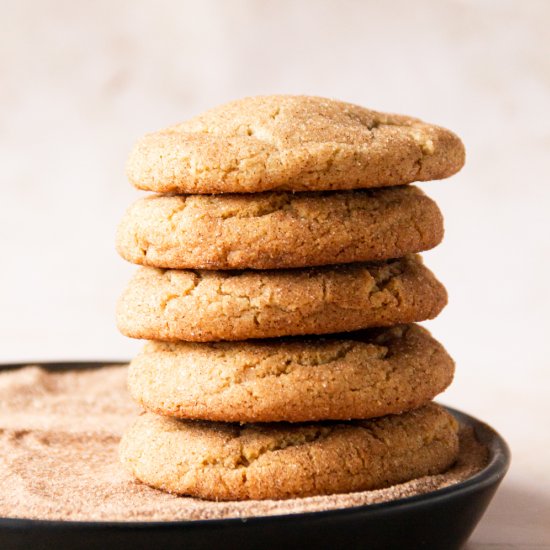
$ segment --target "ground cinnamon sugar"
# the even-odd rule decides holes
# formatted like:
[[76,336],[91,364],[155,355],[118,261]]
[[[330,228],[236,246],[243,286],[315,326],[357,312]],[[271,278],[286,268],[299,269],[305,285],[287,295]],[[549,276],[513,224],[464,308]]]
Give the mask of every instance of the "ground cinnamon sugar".
[[0,372],[0,517],[10,517],[67,520],[144,521],[244,517],[327,510],[381,502],[427,492],[453,484],[470,476],[483,467],[487,459],[487,450],[477,441],[470,430],[464,428],[461,433],[461,451],[457,464],[445,474],[425,477],[382,490],[280,501],[214,502],[174,496],[152,489],[135,481],[123,470],[118,461],[117,448],[121,433],[139,413],[138,407],[131,402],[126,390],[126,367],[110,366],[99,369],[52,372],[36,366],[27,367]]

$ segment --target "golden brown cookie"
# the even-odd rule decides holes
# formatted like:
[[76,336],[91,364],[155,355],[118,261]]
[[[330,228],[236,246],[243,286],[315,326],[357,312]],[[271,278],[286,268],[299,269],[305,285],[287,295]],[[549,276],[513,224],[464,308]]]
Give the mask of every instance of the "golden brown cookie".
[[423,476],[442,472],[452,465],[458,453],[458,426],[456,420],[442,408],[433,403],[422,408],[399,415],[391,415],[376,419],[345,422],[328,422],[292,425],[284,424],[245,425],[178,420],[147,413],[141,416],[123,437],[120,446],[120,456],[123,463],[136,478],[149,485],[170,492],[215,500],[277,499],[377,489]]
[[121,332],[129,337],[171,341],[181,340],[202,342],[224,340],[239,340],[294,335],[346,332],[377,326],[383,326],[420,321],[435,317],[445,305],[447,297],[445,289],[422,263],[420,256],[409,256],[404,258],[375,263],[288,270],[254,271],[211,271],[167,270],[145,267],[139,269],[120,299],[117,308],[117,323]]
[[417,188],[410,186],[396,188],[319,193],[272,192],[249,195],[223,195],[151,196],[140,199],[128,210],[121,223],[117,235],[117,248],[122,257],[133,263],[165,268],[226,269],[271,269],[301,267],[378,260],[398,257],[432,248],[443,238],[443,220],[437,205]]
[[130,392],[136,401],[151,412],[182,418],[234,422],[260,422],[364,419],[403,412],[426,404],[449,385],[453,379],[454,363],[442,346],[424,329],[417,325],[401,325],[389,328],[375,329],[326,337],[238,342],[200,343],[149,342],[130,365],[128,379]]
[[131,182],[138,188],[164,193],[245,193],[272,190],[307,191],[350,189],[388,186],[448,177],[458,171],[464,163],[464,148],[459,138],[450,131],[406,116],[376,112],[356,105],[319,97],[275,95],[240,99],[210,110],[188,121],[145,136],[137,143],[128,160],[127,173]]

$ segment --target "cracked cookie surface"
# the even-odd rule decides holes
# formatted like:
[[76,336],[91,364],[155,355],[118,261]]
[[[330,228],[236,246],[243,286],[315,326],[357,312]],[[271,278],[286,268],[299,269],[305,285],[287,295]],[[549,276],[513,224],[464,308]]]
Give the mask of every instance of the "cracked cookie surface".
[[240,340],[295,335],[347,332],[366,328],[414,322],[434,318],[446,304],[447,295],[444,287],[423,264],[420,256],[409,256],[399,259],[364,264],[283,270],[259,271],[212,271],[168,270],[146,267],[140,267],[117,303],[117,323],[121,332],[129,337],[168,341],[180,340],[203,342],[225,340]]
[[437,205],[416,187],[404,186],[397,188],[317,193],[270,192],[250,195],[224,195],[150,196],[137,200],[125,214],[117,232],[117,249],[122,257],[133,263],[164,268],[227,269],[276,269],[379,260],[398,257],[432,248],[441,242],[443,235],[443,220]]
[[138,403],[151,412],[180,418],[235,422],[261,422],[363,419],[398,413],[425,405],[451,383],[454,371],[453,361],[438,342],[424,329],[417,325],[401,325],[395,327],[320,337],[238,342],[198,343],[148,342],[140,354],[130,364],[128,382],[130,393]]
[[413,411],[370,420],[300,424],[251,424],[245,425],[181,420],[144,413],[124,435],[120,445],[120,457],[127,469],[142,482],[165,491],[215,500],[277,499],[349,492],[381,488],[424,476],[443,472],[453,464],[458,453],[458,425],[455,419],[440,406],[432,403]]
[[244,98],[219,106],[185,122],[145,136],[134,147],[127,164],[127,174],[132,184],[139,188],[164,193],[245,193],[272,190],[309,191],[351,189],[397,185],[448,177],[458,171],[464,163],[464,148],[459,138],[452,132],[407,116],[382,113],[348,103],[319,97],[276,95]]

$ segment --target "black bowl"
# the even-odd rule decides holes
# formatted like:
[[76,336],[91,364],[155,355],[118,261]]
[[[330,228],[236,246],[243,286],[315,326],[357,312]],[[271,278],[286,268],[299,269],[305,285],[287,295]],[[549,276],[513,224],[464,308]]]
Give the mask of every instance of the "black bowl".
[[[418,548],[450,550],[462,547],[482,516],[509,466],[510,452],[504,440],[491,427],[459,411],[449,408],[450,412],[463,424],[473,427],[479,440],[487,445],[491,457],[485,468],[466,480],[451,486],[422,495],[382,503],[337,510],[241,519],[159,522],[106,522],[54,521],[0,518],[0,549],[5,550],[71,549],[132,550],[156,548],[160,550],[178,549],[201,550],[295,549],[414,549]],[[54,370],[101,367],[116,362],[92,363],[78,362],[41,365]],[[17,368],[21,365],[5,365],[0,368]]]

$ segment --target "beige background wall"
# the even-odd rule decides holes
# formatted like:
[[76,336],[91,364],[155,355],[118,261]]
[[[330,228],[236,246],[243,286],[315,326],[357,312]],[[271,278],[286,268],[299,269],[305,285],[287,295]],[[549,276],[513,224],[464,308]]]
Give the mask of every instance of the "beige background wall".
[[[124,161],[132,142],[142,134],[188,117],[206,108],[239,96],[272,93],[305,93],[335,97],[379,109],[411,114],[452,128],[464,138],[468,152],[467,167],[450,181],[426,183],[422,187],[438,201],[447,219],[444,245],[426,255],[426,262],[449,288],[450,304],[440,318],[428,325],[457,360],[456,382],[442,400],[479,416],[498,427],[510,441],[514,452],[514,467],[494,508],[476,535],[477,549],[484,543],[521,542],[523,548],[550,547],[550,533],[541,523],[545,513],[550,521],[550,431],[547,426],[550,377],[548,310],[550,173],[550,2],[544,0],[366,1],[112,1],[4,1],[0,1],[0,237],[0,361],[59,359],[129,358],[140,346],[116,333],[113,316],[114,302],[134,268],[117,257],[113,247],[115,227],[126,206],[139,195],[124,179]],[[520,522],[508,510],[512,507],[529,511]]]

